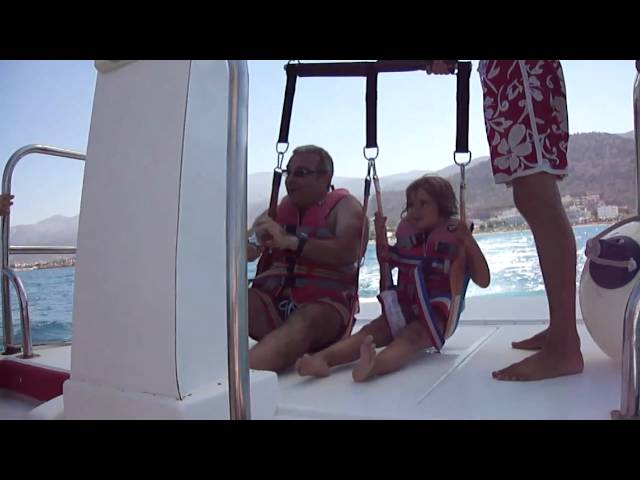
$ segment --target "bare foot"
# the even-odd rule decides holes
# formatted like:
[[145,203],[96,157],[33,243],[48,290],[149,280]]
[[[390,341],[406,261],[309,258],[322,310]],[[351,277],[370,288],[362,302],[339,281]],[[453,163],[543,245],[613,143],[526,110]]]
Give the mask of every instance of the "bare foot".
[[326,377],[330,375],[330,369],[325,360],[316,355],[305,354],[300,358],[297,361],[295,365],[295,369],[300,376]]
[[559,353],[547,349],[543,349],[538,352],[530,356],[519,362],[515,363],[504,369],[492,373],[493,378],[504,381],[532,381],[569,375],[578,374],[582,372],[584,367],[583,358],[580,350],[562,351]]
[[529,350],[541,350],[543,347],[547,337],[547,329],[543,330],[545,331],[540,332],[533,336],[527,339],[520,341],[512,342],[511,344],[512,348],[516,349]]
[[355,382],[363,382],[370,378],[375,362],[376,353],[375,350],[375,346],[373,342],[373,336],[369,335],[364,340],[360,347],[360,357],[352,372],[352,377]]

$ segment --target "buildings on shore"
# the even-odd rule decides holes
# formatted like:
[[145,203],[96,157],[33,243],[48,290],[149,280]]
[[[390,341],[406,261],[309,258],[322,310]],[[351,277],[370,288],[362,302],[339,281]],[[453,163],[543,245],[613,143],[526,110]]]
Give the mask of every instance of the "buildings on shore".
[[[568,217],[572,225],[581,225],[600,222],[607,223],[613,223],[622,219],[631,213],[629,208],[615,205],[607,205],[601,198],[599,194],[588,193],[580,196],[563,195],[562,202]],[[526,228],[526,223],[516,208],[508,208],[487,219],[481,220],[474,220],[478,232],[488,232],[498,230],[514,230]]]
[[70,258],[58,258],[53,260],[47,261],[39,261],[26,263],[22,262],[14,262],[10,264],[10,267],[17,271],[33,270],[38,269],[53,268],[70,267],[75,266],[75,257]]

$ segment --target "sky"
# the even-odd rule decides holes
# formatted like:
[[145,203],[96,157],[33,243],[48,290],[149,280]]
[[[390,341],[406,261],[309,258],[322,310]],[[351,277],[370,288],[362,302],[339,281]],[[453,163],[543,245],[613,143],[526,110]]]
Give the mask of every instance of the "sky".
[[[0,112],[4,121],[0,133],[0,158],[3,166],[16,149],[28,144],[39,143],[86,152],[97,71],[92,60],[0,60]],[[452,164],[455,139],[456,82],[453,76],[430,76],[417,72],[381,74],[378,83],[378,142],[380,149],[377,165],[380,176],[417,170],[438,170]],[[303,78],[298,80],[290,133],[291,150],[297,145],[316,144],[327,149],[333,157],[337,176],[361,177],[365,174],[366,164],[362,151],[365,141],[365,81],[360,78]],[[593,132],[624,133],[633,129],[632,91],[635,74],[634,60],[562,60],[568,99],[569,127],[571,133]],[[13,174],[12,191],[16,197],[12,211],[12,225],[36,223],[53,215],[73,216],[78,214],[82,187],[83,161],[34,155],[23,158]],[[285,82],[284,66],[288,60],[249,60],[248,64],[250,77],[248,173],[272,171],[276,161],[275,147],[279,129]],[[469,145],[474,158],[489,155],[482,113],[482,93],[477,70],[478,60],[474,60],[470,86],[470,114]]]

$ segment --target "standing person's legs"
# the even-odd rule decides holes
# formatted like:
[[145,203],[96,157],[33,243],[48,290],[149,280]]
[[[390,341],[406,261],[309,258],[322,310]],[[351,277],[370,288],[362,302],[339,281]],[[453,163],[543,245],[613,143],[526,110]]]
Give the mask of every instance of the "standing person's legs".
[[502,370],[493,373],[494,378],[501,380],[536,380],[580,373],[583,369],[583,362],[576,325],[575,301],[576,295],[576,249],[574,235],[561,202],[555,178],[548,173],[538,173],[533,175],[519,178],[513,181],[514,199],[517,207],[531,228],[535,241],[550,309],[550,323],[548,329],[529,340],[533,341],[538,340],[541,344],[541,350],[533,355]]
[[572,230],[563,207],[556,182],[567,174],[568,126],[564,82],[559,61],[496,61],[482,61],[480,73],[483,87],[485,122],[490,147],[493,173],[496,183],[512,184],[514,191],[514,203],[531,228],[535,240],[550,308],[550,324],[548,329],[524,341],[512,343],[515,348],[540,349],[537,353],[492,375],[501,380],[534,380],[578,373],[584,368],[576,329],[575,306],[575,281],[576,247]]

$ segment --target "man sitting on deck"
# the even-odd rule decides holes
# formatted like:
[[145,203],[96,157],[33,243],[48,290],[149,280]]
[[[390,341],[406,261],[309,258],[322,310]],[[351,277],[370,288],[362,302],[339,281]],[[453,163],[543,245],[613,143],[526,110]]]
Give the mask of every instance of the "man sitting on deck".
[[350,334],[353,302],[357,301],[356,268],[361,256],[360,248],[361,234],[364,219],[361,203],[345,189],[332,190],[333,162],[331,156],[322,148],[311,145],[295,149],[285,170],[287,194],[278,205],[275,222],[264,212],[252,226],[260,245],[249,244],[247,257],[250,262],[261,256],[256,277],[249,291],[249,335],[258,342],[249,352],[249,368],[279,372],[291,366],[303,354],[318,351]]

